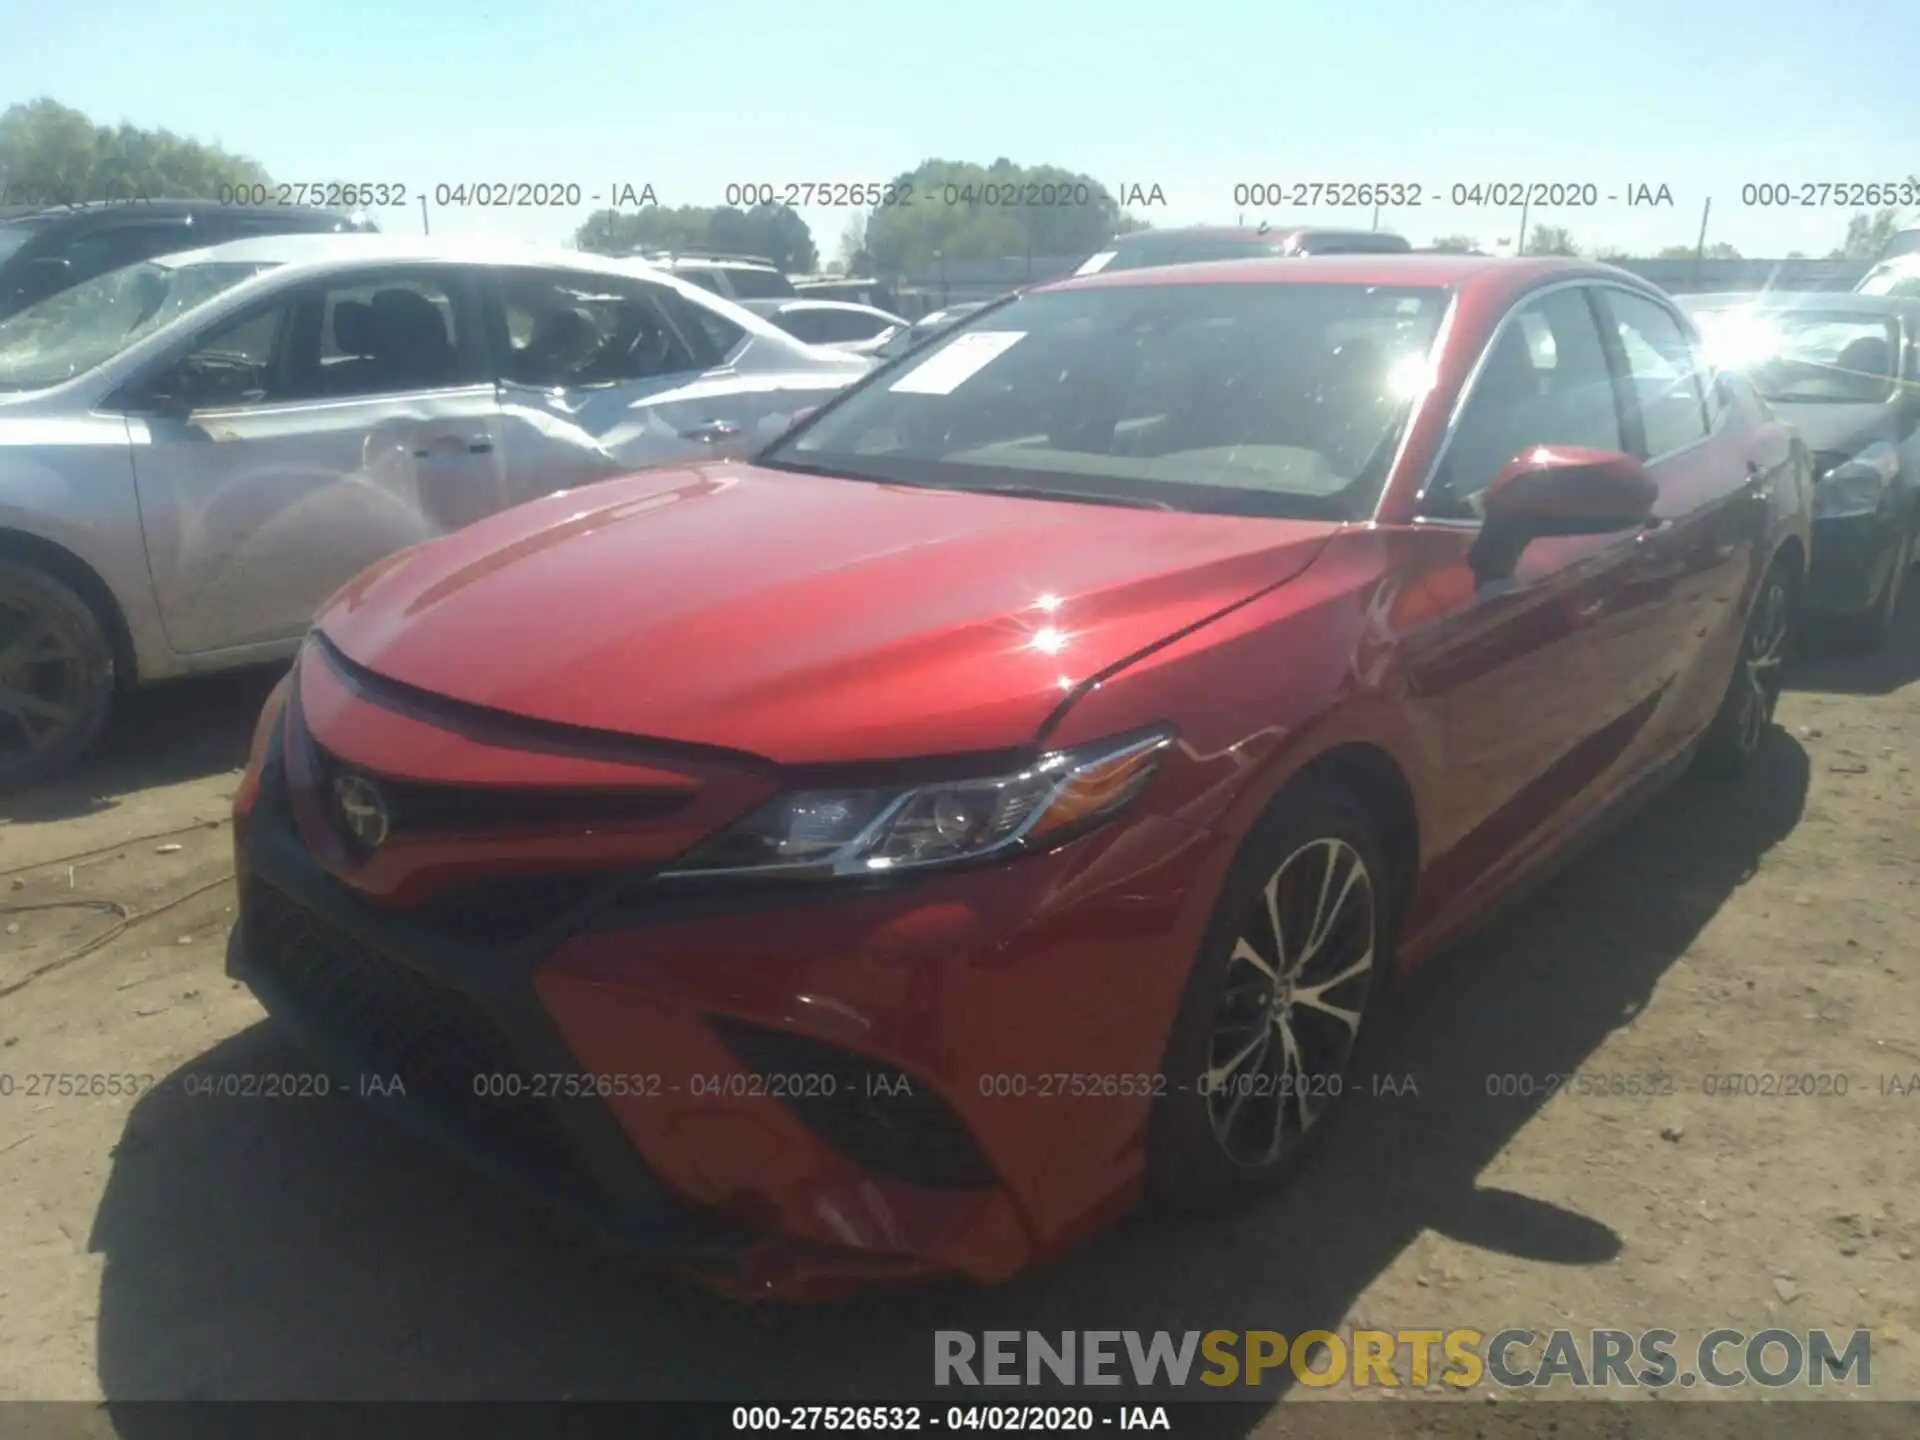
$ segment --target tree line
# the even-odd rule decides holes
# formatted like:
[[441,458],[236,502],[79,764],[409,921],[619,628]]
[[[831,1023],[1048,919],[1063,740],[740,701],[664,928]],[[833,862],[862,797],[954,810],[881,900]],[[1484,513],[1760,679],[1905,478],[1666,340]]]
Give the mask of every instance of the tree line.
[[[1090,254],[1117,235],[1150,226],[1130,205],[1150,211],[1165,198],[1129,185],[1124,198],[1086,173],[1054,165],[1022,165],[1003,157],[986,164],[929,158],[883,187],[883,202],[853,211],[836,243],[836,264],[849,273],[925,274],[945,262]],[[274,183],[264,164],[251,157],[162,129],[98,124],[76,109],[42,98],[12,105],[0,114],[0,194],[16,204],[23,198],[82,201],[141,196],[216,198],[238,186]],[[641,250],[717,250],[763,256],[791,274],[820,269],[822,256],[808,223],[788,205],[710,206],[648,204],[636,210],[601,209],[579,225],[572,242],[582,250],[616,255]],[[1884,209],[1850,216],[1844,236],[1826,258],[1865,261],[1878,257],[1901,225],[1899,211]],[[1567,228],[1541,224],[1530,230],[1523,251],[1530,254],[1589,254],[1604,261],[1636,258],[1619,249],[1581,247]],[[1435,249],[1469,251],[1485,249],[1474,236],[1453,233],[1432,240]],[[1716,242],[1702,252],[1709,259],[1742,259],[1734,247]],[[1675,244],[1651,258],[1694,258],[1697,247]]]

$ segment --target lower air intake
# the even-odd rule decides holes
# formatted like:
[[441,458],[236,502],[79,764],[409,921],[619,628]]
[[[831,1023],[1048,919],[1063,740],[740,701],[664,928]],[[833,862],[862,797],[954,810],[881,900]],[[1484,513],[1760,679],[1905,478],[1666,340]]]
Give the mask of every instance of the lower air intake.
[[925,1080],[889,1064],[811,1038],[711,1016],[707,1022],[745,1068],[768,1079],[788,1082],[769,1089],[827,1146],[862,1167],[889,1178],[931,1188],[972,1190],[990,1188],[999,1183],[989,1162],[961,1118]]

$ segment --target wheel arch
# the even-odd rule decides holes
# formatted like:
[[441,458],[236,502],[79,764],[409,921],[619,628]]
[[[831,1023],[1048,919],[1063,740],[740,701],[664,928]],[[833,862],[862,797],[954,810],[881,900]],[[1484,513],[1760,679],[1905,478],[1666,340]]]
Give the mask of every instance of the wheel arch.
[[56,542],[25,531],[0,526],[0,558],[38,567],[74,590],[97,616],[112,648],[115,688],[126,689],[138,681],[138,662],[131,631],[121,607],[103,578],[84,560]]
[[1317,754],[1292,771],[1273,794],[1276,801],[1302,782],[1319,781],[1344,791],[1361,805],[1379,827],[1379,838],[1392,870],[1392,902],[1395,925],[1404,915],[1415,888],[1421,865],[1421,833],[1418,806],[1413,786],[1399,762],[1387,750],[1368,740],[1345,741]]

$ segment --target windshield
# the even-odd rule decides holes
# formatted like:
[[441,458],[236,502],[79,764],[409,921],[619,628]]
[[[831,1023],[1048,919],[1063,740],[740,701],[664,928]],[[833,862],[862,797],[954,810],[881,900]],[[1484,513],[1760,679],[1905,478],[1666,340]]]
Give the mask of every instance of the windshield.
[[1722,368],[1741,371],[1764,398],[1775,403],[1885,403],[1893,394],[1899,343],[1898,325],[1885,316],[1858,313],[1741,308],[1697,311],[1695,317],[1711,360]]
[[20,225],[0,226],[0,263],[3,263],[29,241],[37,233],[32,227]]
[[728,279],[737,297],[751,299],[793,297],[796,293],[795,288],[785,276],[776,271],[755,269],[742,267],[728,271]]
[[1447,289],[1337,284],[1102,287],[1028,294],[928,344],[916,358],[858,389],[762,456],[763,463],[866,480],[975,491],[1010,488],[1087,501],[1278,517],[1358,519],[1371,513],[1413,401],[1426,381],[1435,334],[1449,298]]
[[49,387],[90,371],[179,316],[268,267],[264,263],[211,262],[177,267],[146,261],[98,276],[36,303],[0,323],[0,389],[15,390]]

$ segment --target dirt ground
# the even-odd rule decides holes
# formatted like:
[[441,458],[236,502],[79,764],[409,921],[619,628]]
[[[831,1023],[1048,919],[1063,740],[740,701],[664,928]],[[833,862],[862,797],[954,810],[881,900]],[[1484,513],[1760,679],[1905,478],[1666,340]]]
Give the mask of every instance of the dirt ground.
[[[1005,1287],[874,1292],[829,1308],[747,1310],[624,1268],[558,1221],[523,1210],[343,1100],[197,1099],[174,1083],[133,1098],[26,1095],[27,1076],[51,1072],[154,1076],[303,1069],[300,1058],[221,969],[233,905],[226,806],[269,674],[197,682],[130,701],[105,755],[74,781],[0,804],[0,1071],[15,1078],[0,1119],[0,1398],[268,1397],[886,1399],[926,1390],[934,1329],[1238,1329],[1663,1326],[1691,1339],[1716,1326],[1873,1329],[1873,1392],[1920,1400],[1920,844],[1914,763],[1920,755],[1920,605],[1887,656],[1802,663],[1756,774],[1732,788],[1683,782],[1441,966],[1391,1045],[1402,1094],[1363,1098],[1294,1191],[1256,1212],[1205,1224],[1140,1219]],[[1489,1095],[1490,1077],[1659,1073],[1676,1077],[1671,1096]],[[1813,1096],[1704,1095],[1704,1076],[1825,1075]],[[1301,1415],[1291,1404],[1217,1428],[1278,1433]],[[1455,1407],[1484,1433],[1497,1414],[1476,1397]],[[1341,1399],[1351,1391],[1295,1388],[1268,1401]]]

